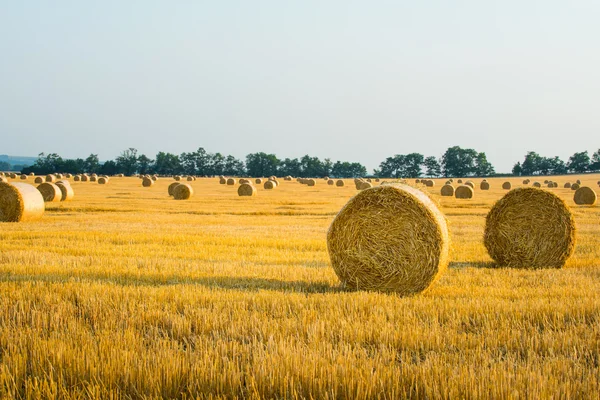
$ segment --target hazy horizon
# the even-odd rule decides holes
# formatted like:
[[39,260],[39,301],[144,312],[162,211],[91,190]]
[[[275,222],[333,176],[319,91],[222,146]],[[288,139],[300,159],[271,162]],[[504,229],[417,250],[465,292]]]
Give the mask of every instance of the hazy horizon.
[[249,153],[262,151],[292,158],[306,154],[336,160],[362,162],[369,172],[388,156],[413,152],[439,157],[448,147],[456,145],[484,151],[498,172],[507,172],[531,150],[566,160],[574,152],[599,149],[600,55],[598,51],[600,3],[524,2],[511,1],[495,4],[467,1],[448,3],[438,1],[415,4],[307,1],[293,5],[272,1],[217,3],[140,1],[85,4],[73,1],[42,2],[6,3],[0,16],[0,138],[0,154],[27,156],[53,152],[67,158],[83,158],[94,152],[103,160],[113,159],[130,146],[151,157],[161,150],[178,154],[202,148],[243,158]]

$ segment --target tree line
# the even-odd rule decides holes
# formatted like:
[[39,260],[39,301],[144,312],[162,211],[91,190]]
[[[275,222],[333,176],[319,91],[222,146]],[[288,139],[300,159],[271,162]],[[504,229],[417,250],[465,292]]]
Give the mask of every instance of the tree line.
[[[317,157],[306,155],[300,158],[291,158],[279,159],[276,155],[260,152],[248,154],[243,161],[231,155],[224,155],[220,153],[210,153],[201,147],[197,151],[178,154],[160,152],[152,159],[133,148],[126,149],[115,159],[101,163],[97,154],[92,154],[84,159],[64,159],[56,153],[47,154],[41,153],[34,164],[22,169],[22,173],[46,174],[59,172],[84,173],[94,173],[110,175],[121,174],[129,175],[141,174],[215,176],[219,175],[232,176],[268,176],[321,177],[352,178],[370,176],[385,178],[438,177],[493,176],[497,173],[485,153],[471,149],[454,146],[447,149],[441,157],[427,156],[419,153],[399,154],[386,158],[372,174],[368,174],[367,170],[360,162],[334,161],[328,158],[322,160]],[[573,173],[600,172],[600,149],[590,156],[587,151],[574,153],[566,163],[558,157],[544,157],[535,152],[528,152],[523,161],[515,164],[512,171],[514,176],[550,175]]]

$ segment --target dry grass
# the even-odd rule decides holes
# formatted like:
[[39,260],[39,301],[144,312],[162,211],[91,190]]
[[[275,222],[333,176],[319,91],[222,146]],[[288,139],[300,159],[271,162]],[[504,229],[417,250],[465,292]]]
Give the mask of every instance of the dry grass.
[[[71,182],[77,195],[70,203],[50,203],[41,221],[0,225],[0,398],[20,398],[196,397],[247,398],[311,397],[316,398],[597,398],[600,390],[600,280],[600,207],[574,207],[572,190],[561,187],[568,178],[555,177],[560,187],[552,190],[572,207],[578,230],[577,248],[563,269],[538,270],[494,269],[482,241],[486,215],[494,203],[507,192],[501,189],[503,180],[489,179],[492,188],[467,201],[438,195],[443,180],[436,180],[437,189],[427,189],[447,217],[452,240],[449,268],[427,293],[412,297],[341,290],[326,251],[326,231],[338,210],[357,192],[351,180],[335,190],[320,184],[309,190],[295,181],[283,183],[277,190],[263,190],[250,201],[213,179],[200,179],[190,183],[200,194],[182,203],[169,200],[167,179],[160,179],[153,187],[143,188],[137,178],[111,178],[110,186]],[[597,185],[598,175],[580,177],[585,186]],[[522,179],[514,179],[512,187],[521,187]]]

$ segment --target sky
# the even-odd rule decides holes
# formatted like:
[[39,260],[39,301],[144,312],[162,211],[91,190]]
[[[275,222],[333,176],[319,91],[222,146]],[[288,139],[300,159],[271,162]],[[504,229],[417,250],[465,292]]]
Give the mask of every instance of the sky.
[[573,152],[600,149],[600,1],[569,2],[553,0],[457,1],[363,1],[343,0],[263,1],[141,0],[88,2],[79,0],[27,1],[0,1],[0,154],[27,156],[54,152],[66,159],[98,154],[101,160],[113,159],[130,146],[152,158],[159,150],[179,154],[200,148],[244,158],[247,153],[262,151],[284,158],[308,155],[345,161],[359,161],[371,170],[388,156],[414,152],[440,157],[448,147],[457,145],[485,152],[498,172],[507,172],[530,151],[567,160]]

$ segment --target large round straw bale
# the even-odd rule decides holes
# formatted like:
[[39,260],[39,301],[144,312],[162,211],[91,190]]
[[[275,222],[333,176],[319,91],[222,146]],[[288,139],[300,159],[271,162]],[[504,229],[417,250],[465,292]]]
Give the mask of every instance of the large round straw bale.
[[240,178],[242,179],[239,179],[239,184],[246,184],[250,183],[250,181],[244,178]]
[[25,174],[21,174],[20,177],[21,180],[27,180],[28,178],[29,177]]
[[495,204],[487,215],[484,237],[484,243],[490,255],[499,266],[532,269],[551,267],[560,269],[565,263],[572,253],[575,245],[575,222],[570,210],[563,200],[551,192],[535,188],[516,188],[508,193]]
[[[154,175],[150,177],[153,181],[157,181],[158,180],[158,176]],[[189,178],[188,180],[190,180]]]
[[327,182],[327,184],[333,186],[335,183],[336,182],[332,179],[329,179]]
[[255,181],[256,184],[262,184],[262,182],[263,182],[261,178],[256,178]]
[[46,174],[45,180],[46,182],[50,182],[51,183],[56,181],[57,179],[55,175],[49,174],[47,176]]
[[375,182],[380,182],[380,178],[375,178]]
[[344,287],[361,290],[372,290],[386,292],[396,292],[401,295],[411,295],[425,291],[445,270],[448,263],[449,237],[445,218],[428,196],[419,190],[406,185],[395,184],[375,187],[361,192],[350,200],[337,215],[329,228],[327,236],[328,250],[332,266]]
[[564,188],[571,188],[571,184],[572,183],[568,182],[564,184]]
[[530,181],[529,179],[525,179],[525,181],[524,179],[522,183],[525,185],[528,185]]
[[426,187],[433,187],[435,186],[435,182],[432,180],[425,180],[424,184],[425,184]]
[[188,184],[178,184],[173,190],[173,196],[175,200],[186,200],[192,197],[194,193],[193,188]]
[[475,186],[473,182],[471,181],[467,181],[463,184],[470,187],[473,189],[475,188]]
[[12,222],[33,221],[39,219],[43,216],[45,209],[44,199],[41,194],[34,186],[24,183],[10,183],[0,182],[0,222]]
[[490,185],[489,182],[485,181],[482,181],[480,184],[480,190],[488,190],[490,189]]
[[17,177],[16,173],[11,173],[10,176],[11,179],[16,179]]
[[181,181],[182,179],[182,177],[180,176],[174,176],[175,181]]
[[8,183],[8,179],[4,176],[0,176],[0,182],[7,183]]
[[474,194],[474,190],[470,186],[464,185],[460,185],[462,186],[457,187],[455,191],[455,197],[458,199],[470,199],[472,198]]
[[55,178],[59,179],[63,179],[64,176],[62,175],[64,174],[58,173],[54,175],[57,177]]
[[452,185],[453,181],[451,180],[447,180],[445,183],[445,185]]
[[583,186],[576,190],[574,197],[574,202],[578,205],[594,205],[597,200],[597,196],[595,192],[591,187]]
[[[292,177],[291,176],[287,176],[283,178],[285,179],[283,180],[288,181],[292,181]],[[260,183],[262,183],[261,181]]]
[[579,180],[576,180],[576,183],[580,185],[581,185],[581,180],[577,179]]
[[369,189],[373,187],[373,185],[369,182],[365,181],[358,183],[358,189],[362,191],[363,190]]
[[441,196],[447,196],[451,197],[455,195],[454,194],[455,190],[453,186],[449,184],[445,184],[447,185],[442,186],[441,191]]
[[86,182],[89,181],[89,176],[88,176],[84,174],[84,175],[81,176],[81,180],[82,182]]
[[307,180],[307,184],[310,188],[311,187],[316,185],[316,180],[311,178]]
[[35,176],[35,173],[34,172],[30,172],[29,176],[30,175],[31,176]]
[[502,186],[502,189],[506,190],[510,190],[512,186],[510,182],[506,181],[508,182],[504,182]]
[[187,181],[192,181],[195,179],[191,176],[189,176],[185,179],[187,179]]
[[457,183],[458,183],[462,184],[463,182],[463,180],[462,179],[458,179]]
[[580,184],[576,183],[575,183],[571,185],[571,190],[574,190],[575,191],[579,189],[580,188]]
[[336,182],[336,187],[343,187],[345,184],[343,180],[342,179],[338,179]]
[[73,178],[73,179],[75,182],[79,182],[81,179],[82,178],[78,175],[75,175]]
[[220,184],[227,184],[227,179],[223,178],[220,178],[219,181]]
[[98,178],[97,176],[93,175],[89,177],[89,181],[92,182],[96,182]]
[[98,179],[98,184],[108,184],[109,180],[109,178],[105,177],[101,177],[99,178]]
[[267,180],[266,182],[265,180],[264,186],[263,184],[264,189],[273,189],[278,186],[277,185],[276,182],[271,180]]
[[53,183],[47,182],[40,184],[37,188],[41,194],[45,202],[60,202],[62,197],[62,191],[57,185]]
[[541,188],[541,183],[536,181],[537,182],[535,182],[531,185],[536,188]]
[[226,183],[228,184],[226,185],[232,186],[236,184],[237,183],[236,179],[232,178],[228,178]]
[[[371,178],[367,178],[366,181],[370,183],[372,183],[372,179]],[[328,178],[327,179],[328,181]]]
[[154,183],[155,182],[151,179],[152,178],[144,177],[142,181],[142,182],[143,187],[151,187]]
[[544,184],[548,184],[549,181],[548,180],[544,180]]
[[173,195],[173,192],[174,188],[180,184],[180,182],[172,182],[168,187],[168,195],[171,196]]
[[419,179],[415,179],[415,183],[419,184],[420,182],[421,184],[421,180]]
[[55,184],[60,190],[61,198],[60,196],[60,201],[71,201],[74,197],[74,192],[71,186],[68,182],[69,181],[59,181]]
[[244,183],[238,187],[238,195],[241,196],[254,196],[256,193],[256,189],[252,184],[248,183]]

